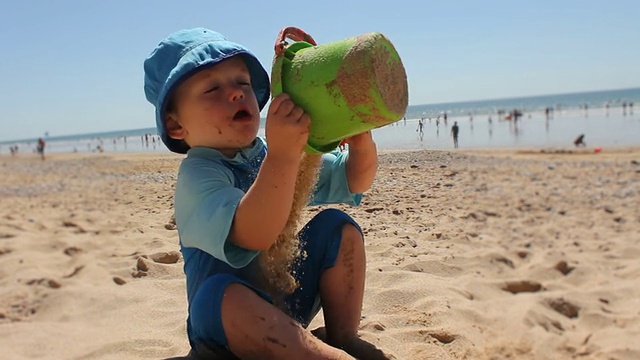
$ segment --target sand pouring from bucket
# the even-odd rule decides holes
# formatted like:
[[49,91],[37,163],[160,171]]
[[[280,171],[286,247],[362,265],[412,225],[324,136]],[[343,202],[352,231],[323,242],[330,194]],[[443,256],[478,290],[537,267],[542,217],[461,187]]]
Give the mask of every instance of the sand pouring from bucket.
[[[342,139],[355,135],[398,121],[404,116],[408,103],[408,89],[406,73],[399,56],[391,43],[384,35],[374,32],[321,45],[317,45],[312,37],[300,29],[293,27],[288,27],[281,30],[276,41],[274,60],[271,77],[272,93],[274,97],[283,92],[289,94],[295,104],[305,110],[311,117],[311,127],[306,152],[318,154],[334,150]],[[290,44],[286,43],[287,38],[296,41]]]

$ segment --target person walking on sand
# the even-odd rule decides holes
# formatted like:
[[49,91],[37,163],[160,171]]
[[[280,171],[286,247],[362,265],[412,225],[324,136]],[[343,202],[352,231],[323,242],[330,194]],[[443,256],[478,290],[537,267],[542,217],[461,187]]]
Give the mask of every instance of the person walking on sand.
[[40,155],[42,160],[45,160],[44,150],[45,148],[45,141],[41,138],[38,139],[37,147],[36,149],[38,154]]
[[457,121],[455,121],[454,124],[451,129],[451,133],[453,137],[454,144],[454,148],[458,148],[458,140],[459,128],[457,124]]

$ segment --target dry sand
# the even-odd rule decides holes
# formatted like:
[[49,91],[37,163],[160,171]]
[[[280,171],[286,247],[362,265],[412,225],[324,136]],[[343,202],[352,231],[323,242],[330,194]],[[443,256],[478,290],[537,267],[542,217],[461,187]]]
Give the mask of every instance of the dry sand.
[[[361,335],[398,359],[640,359],[640,149],[620,149],[596,154],[591,152],[558,154],[509,150],[464,152],[427,151],[382,153],[379,175],[359,208],[344,207],[362,226],[366,234],[368,265]],[[51,155],[45,162],[26,154],[16,157],[0,156],[0,359],[114,359],[163,358],[184,355],[189,351],[185,330],[186,306],[185,287],[177,235],[171,220],[174,182],[181,157],[172,155]],[[310,207],[303,216],[311,217],[319,209]],[[312,327],[322,326],[321,315],[312,322]]]

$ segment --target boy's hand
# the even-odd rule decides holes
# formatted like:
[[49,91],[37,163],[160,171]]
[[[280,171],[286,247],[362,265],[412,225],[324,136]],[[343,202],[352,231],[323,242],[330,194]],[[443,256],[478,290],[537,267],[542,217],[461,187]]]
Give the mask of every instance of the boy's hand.
[[306,144],[308,139],[311,120],[308,114],[294,104],[288,94],[283,93],[275,97],[272,101],[269,108],[267,116],[265,133],[267,141],[269,154],[273,156],[283,156],[299,158]]

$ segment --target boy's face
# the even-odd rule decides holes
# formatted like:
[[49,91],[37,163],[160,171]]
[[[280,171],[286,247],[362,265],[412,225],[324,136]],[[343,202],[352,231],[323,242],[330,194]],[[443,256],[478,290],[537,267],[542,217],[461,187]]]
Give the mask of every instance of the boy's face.
[[173,100],[173,109],[167,112],[166,123],[168,134],[171,138],[184,140],[190,147],[201,146],[214,148],[231,157],[235,155],[239,149],[250,145],[257,135],[260,118],[259,107],[251,85],[250,74],[241,56],[235,56],[209,68],[199,71],[182,82],[176,90]]

